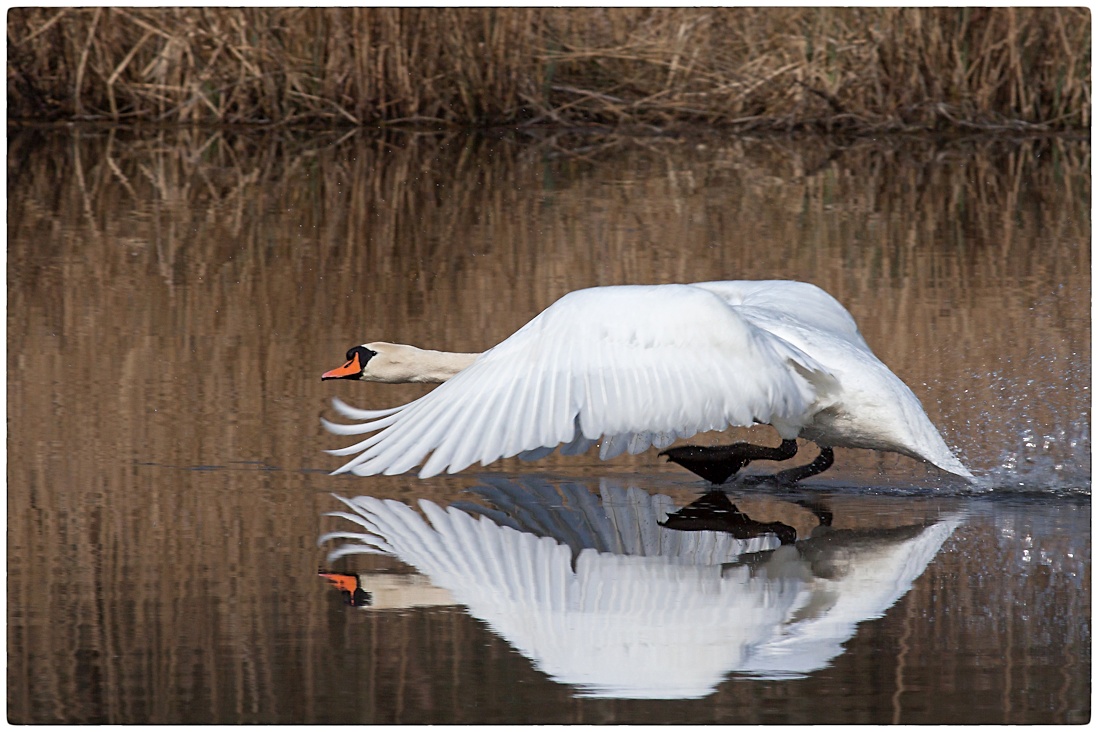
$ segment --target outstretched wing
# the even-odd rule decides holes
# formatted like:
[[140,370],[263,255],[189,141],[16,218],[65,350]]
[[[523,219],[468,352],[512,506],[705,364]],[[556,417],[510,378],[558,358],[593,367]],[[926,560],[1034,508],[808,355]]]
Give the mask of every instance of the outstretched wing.
[[500,344],[481,355],[472,365],[422,398],[391,410],[357,411],[337,401],[334,406],[349,418],[366,421],[346,426],[324,422],[331,431],[342,434],[376,433],[357,444],[331,453],[356,456],[337,471],[363,475],[404,473],[426,460],[419,477],[461,470],[477,461],[483,464],[514,455],[540,457],[561,444],[568,453],[581,452],[602,437],[601,458],[659,447],[700,432],[761,423],[773,424],[785,438],[796,435],[816,394],[806,375],[825,371],[816,361],[785,341],[748,322],[716,294],[688,285],[602,287],[577,291],[564,296]]

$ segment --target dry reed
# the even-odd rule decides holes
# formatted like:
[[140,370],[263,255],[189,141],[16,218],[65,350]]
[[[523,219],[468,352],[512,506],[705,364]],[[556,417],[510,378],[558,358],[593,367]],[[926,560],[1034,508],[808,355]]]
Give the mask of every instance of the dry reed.
[[1090,125],[1090,17],[1086,8],[852,8],[518,9],[244,8],[14,8],[8,14],[8,94],[10,118],[237,124],[393,124],[485,125],[522,123],[668,125],[696,122],[735,128],[816,129],[857,131],[909,129],[1078,130]]

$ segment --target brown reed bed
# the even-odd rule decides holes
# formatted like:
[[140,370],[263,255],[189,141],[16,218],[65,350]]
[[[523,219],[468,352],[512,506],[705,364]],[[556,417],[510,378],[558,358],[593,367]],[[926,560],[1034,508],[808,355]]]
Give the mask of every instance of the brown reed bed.
[[417,124],[455,126],[508,124],[619,125],[672,126],[695,122],[738,129],[876,131],[899,130],[1081,130],[1090,126],[1090,16],[1086,8],[642,8],[384,9],[380,8],[14,8],[8,12],[8,82],[9,120],[51,119],[183,124]]

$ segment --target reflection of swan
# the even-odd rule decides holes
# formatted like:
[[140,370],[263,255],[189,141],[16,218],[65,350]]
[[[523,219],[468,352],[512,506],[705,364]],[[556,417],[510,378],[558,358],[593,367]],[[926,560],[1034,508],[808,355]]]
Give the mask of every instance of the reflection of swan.
[[[529,510],[538,500],[523,487],[498,483],[480,495],[504,497],[503,505],[479,510],[511,525],[422,500],[418,503],[429,522],[403,503],[364,497],[344,501],[353,511],[338,513],[365,528],[365,532],[337,532],[321,538],[352,540],[331,552],[330,558],[361,552],[393,555],[426,575],[556,681],[578,687],[583,695],[631,698],[692,698],[705,696],[731,671],[778,678],[826,667],[862,620],[878,616],[907,591],[960,520],[952,517],[935,525],[876,532],[835,532],[770,551],[758,551],[779,545],[773,537],[741,541],[712,531],[680,532],[658,526],[672,506],[669,498],[602,483],[602,510],[582,485],[557,485],[557,496],[540,518]],[[537,535],[524,527],[527,517],[533,518]]]
[[832,445],[892,451],[926,461],[961,477],[973,477],[949,450],[910,389],[871,353],[849,313],[832,297],[815,286],[801,282],[765,281],[591,288],[568,293],[506,340],[483,354],[451,354],[375,342],[350,349],[347,364],[324,374],[324,378],[446,382],[429,394],[401,407],[374,411],[354,409],[337,400],[334,405],[345,417],[366,421],[348,425],[324,424],[339,434],[378,433],[333,455],[358,455],[338,470],[364,475],[402,473],[425,461],[420,478],[510,456],[542,457],[563,443],[562,454],[580,454],[602,437],[601,459],[668,445],[699,432],[762,423],[774,425],[783,440],[782,447],[674,448],[669,457],[712,481],[721,482],[752,459],[787,459],[795,454],[798,435],[816,442],[824,449],[813,468],[788,474],[792,481],[830,466]]

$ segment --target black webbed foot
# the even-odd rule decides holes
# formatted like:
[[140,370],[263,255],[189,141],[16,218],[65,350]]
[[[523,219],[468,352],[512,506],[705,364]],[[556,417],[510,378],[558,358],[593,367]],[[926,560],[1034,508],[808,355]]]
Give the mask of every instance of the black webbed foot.
[[667,456],[669,461],[680,465],[706,480],[717,485],[723,484],[753,460],[788,460],[797,454],[797,444],[795,440],[783,440],[779,447],[770,447],[740,443],[729,445],[707,447],[690,445],[667,449],[658,454]]
[[[720,485],[728,481],[741,469],[754,460],[788,460],[797,454],[796,440],[783,440],[779,447],[774,448],[743,443],[709,447],[689,445],[665,450],[658,454],[667,456],[669,461],[679,464],[709,482]],[[781,471],[772,476],[750,476],[744,479],[748,484],[775,482],[785,487],[789,487],[806,478],[822,473],[833,465],[834,453],[831,447],[821,446],[819,455],[811,462],[805,465]]]
[[811,462],[805,465],[781,471],[773,477],[781,485],[788,487],[805,478],[819,474],[831,467],[834,461],[834,455],[832,447],[821,447],[819,455]]

